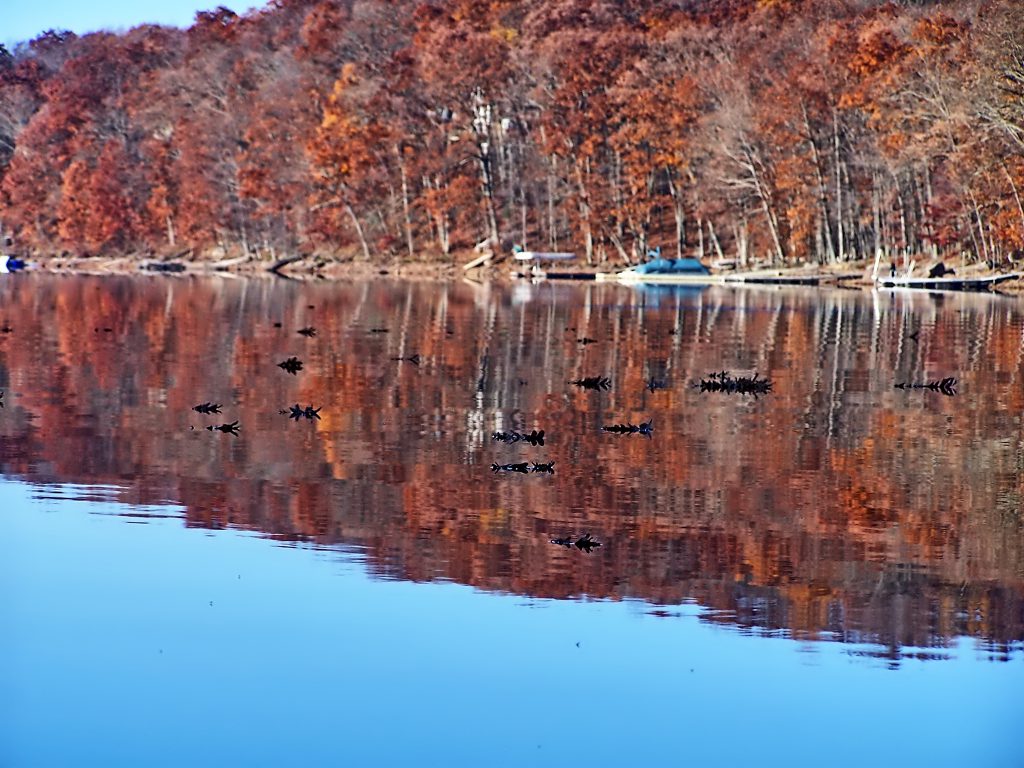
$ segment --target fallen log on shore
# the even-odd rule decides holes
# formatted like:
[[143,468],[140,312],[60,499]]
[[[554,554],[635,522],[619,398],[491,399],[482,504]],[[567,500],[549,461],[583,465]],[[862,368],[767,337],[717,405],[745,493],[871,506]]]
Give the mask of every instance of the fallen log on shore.
[[275,274],[279,274],[281,269],[289,265],[300,261],[306,258],[305,254],[292,256],[280,259],[270,266],[267,271]]

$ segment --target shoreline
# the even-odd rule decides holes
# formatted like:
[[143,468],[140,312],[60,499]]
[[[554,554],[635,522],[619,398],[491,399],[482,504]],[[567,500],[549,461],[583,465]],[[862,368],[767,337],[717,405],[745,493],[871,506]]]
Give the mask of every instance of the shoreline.
[[109,275],[168,276],[186,276],[215,275],[235,277],[264,277],[297,280],[362,280],[383,277],[444,280],[458,278],[462,270],[456,264],[422,261],[386,265],[355,261],[327,261],[313,257],[288,263],[274,270],[275,262],[255,259],[241,261],[236,259],[218,262],[201,260],[193,261],[129,257],[55,257],[44,259],[30,259],[28,271],[57,274],[105,276]]
[[[216,275],[238,277],[264,277],[294,280],[357,281],[372,279],[393,278],[442,282],[466,278],[476,281],[517,282],[531,277],[513,271],[514,260],[503,258],[471,270],[464,270],[461,255],[443,262],[427,260],[378,264],[354,260],[327,260],[311,257],[294,261],[241,260],[213,261],[162,261],[158,259],[130,257],[58,257],[30,261],[29,271],[57,274],[102,276],[111,275],[187,276]],[[836,287],[870,289],[875,285],[870,279],[871,263],[853,262],[834,266],[796,265],[770,270],[774,273],[802,276],[817,272],[834,278],[818,287]],[[595,273],[613,274],[625,268],[621,266],[603,268],[574,264],[558,271],[560,279],[572,279],[569,275],[578,274],[580,280],[593,280]],[[1003,274],[979,264],[963,268],[958,272],[967,278]],[[996,292],[1024,296],[1024,278],[1001,283]],[[616,280],[605,280],[609,283],[618,284]]]

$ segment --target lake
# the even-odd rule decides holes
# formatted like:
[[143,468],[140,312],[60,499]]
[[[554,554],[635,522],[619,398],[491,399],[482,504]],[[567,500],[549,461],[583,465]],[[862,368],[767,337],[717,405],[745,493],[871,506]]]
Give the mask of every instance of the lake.
[[[1005,297],[781,288],[638,289],[606,284],[320,283],[222,278],[65,277],[30,274],[0,282],[0,766],[361,765],[792,765],[1021,766],[1019,719],[1024,678],[1024,301]],[[771,381],[761,393],[701,391],[720,372]],[[293,374],[278,365],[293,357],[303,364]]]

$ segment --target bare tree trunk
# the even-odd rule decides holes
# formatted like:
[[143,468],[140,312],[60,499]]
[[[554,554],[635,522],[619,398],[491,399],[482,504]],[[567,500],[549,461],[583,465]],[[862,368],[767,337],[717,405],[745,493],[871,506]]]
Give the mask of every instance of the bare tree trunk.
[[410,259],[414,258],[415,251],[413,239],[412,225],[409,201],[409,189],[406,168],[400,145],[395,147],[398,159],[398,163],[400,172],[402,196],[403,215],[407,249],[408,255]]
[[483,211],[487,238],[491,240],[495,249],[500,248],[500,239],[494,198],[495,188],[491,154],[491,143],[492,107],[486,101],[482,92],[478,89],[473,95],[473,129],[476,136],[476,157],[479,167],[481,192],[483,199]]
[[344,202],[344,208],[350,217],[357,234],[364,256],[367,261],[371,260],[370,250],[365,236],[364,231],[350,203]]
[[766,195],[760,195],[763,210],[768,221],[774,247],[774,254],[780,264],[784,262],[785,258],[779,234],[779,226],[774,211],[771,206],[770,201]]
[[555,178],[554,171],[554,159],[550,157],[547,169],[546,180],[547,206],[548,242],[552,250],[557,250],[558,245],[557,230],[557,224],[555,218],[554,193]]
[[909,234],[908,251],[911,255],[924,252],[925,248],[924,239],[925,234],[926,208],[925,197],[923,191],[923,186],[917,178],[917,174],[911,171],[908,180],[908,224]]
[[877,265],[878,254],[883,251],[883,240],[881,206],[881,193],[879,187],[879,178],[874,174],[872,188],[872,207],[874,238],[874,251],[876,255],[876,263]]
[[838,114],[833,108],[833,142],[836,184],[836,191],[837,257],[839,261],[843,261],[845,249],[843,222],[842,168],[841,156],[840,151],[841,147],[838,126]]
[[[972,204],[978,229],[978,236],[981,242],[982,249],[982,253],[986,262],[991,263],[990,255],[987,242],[985,236],[984,225],[982,215],[976,197],[969,187],[967,191]],[[977,248],[977,243],[974,244]]]
[[808,143],[811,149],[814,163],[822,227],[825,243],[827,261],[832,262],[836,260],[836,256],[832,236],[830,218],[827,201],[827,195],[822,162],[818,148],[813,136],[805,104],[801,102],[804,125],[807,136]]
[[623,247],[624,230],[622,213],[624,205],[621,176],[621,156],[618,152],[614,152],[612,158],[612,181],[611,185],[613,209],[615,213],[614,222],[612,229],[613,233],[611,237],[613,243],[624,262],[629,263],[629,258]]
[[682,198],[681,190],[676,182],[671,168],[666,168],[667,181],[669,190],[673,203],[673,211],[675,222],[675,229],[676,251],[677,258],[682,258],[685,250],[685,211]]
[[715,233],[711,220],[707,220],[707,225],[709,237],[718,259],[724,261],[724,255],[718,238]]
[[578,160],[574,163],[577,182],[579,201],[579,210],[584,240],[586,261],[589,266],[593,264],[594,241],[591,220],[591,211],[584,176],[583,167],[585,163],[589,174],[589,160]]
[[773,260],[782,263],[785,259],[780,233],[779,225],[772,202],[770,189],[768,189],[758,169],[759,161],[749,143],[744,138],[742,145],[744,165],[749,175],[750,184],[753,188],[758,199],[768,224],[774,248],[774,255]]
[[450,236],[448,223],[446,214],[442,211],[437,211],[432,218],[436,237],[442,254],[447,256],[450,252]]
[[1004,161],[1001,165],[1009,183],[1018,208],[1018,212],[1021,218],[1022,227],[1021,232],[1022,240],[1024,240],[1024,206],[1022,206],[1021,198],[1016,185]]
[[894,173],[893,178],[895,184],[897,201],[899,211],[901,243],[901,251],[903,256],[907,256],[910,251],[910,245],[905,201],[904,200],[902,186]]
[[526,243],[528,236],[528,218],[527,197],[524,185],[520,183],[518,190],[520,210],[521,242]]
[[632,263],[623,245],[621,238],[614,230],[608,237],[611,241],[624,264],[628,266]]
[[741,266],[745,268],[748,264],[748,232],[746,219],[742,219],[737,225],[734,225],[734,237],[736,244],[738,260]]
[[775,212],[772,197],[772,191],[762,172],[763,165],[756,150],[744,135],[738,136],[739,152],[726,148],[725,153],[741,170],[738,178],[726,179],[726,183],[737,189],[753,193],[759,203],[768,225],[773,245],[772,261],[778,263],[784,262],[785,256],[778,218]]
[[496,249],[500,247],[500,240],[498,228],[496,211],[494,201],[492,172],[489,151],[489,144],[486,140],[478,143],[477,157],[480,171],[481,191],[483,198],[486,233]]
[[[546,202],[547,236],[548,246],[553,250],[557,250],[557,227],[555,219],[555,209],[554,200],[556,155],[545,155],[545,182]],[[543,124],[540,129],[541,144],[546,146],[547,138]]]

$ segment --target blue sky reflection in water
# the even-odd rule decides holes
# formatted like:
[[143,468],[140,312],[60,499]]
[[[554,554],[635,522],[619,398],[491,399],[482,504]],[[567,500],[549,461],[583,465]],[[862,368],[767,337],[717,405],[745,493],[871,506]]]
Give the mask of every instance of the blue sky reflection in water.
[[674,607],[669,618],[653,617],[647,603],[537,600],[449,584],[369,579],[357,554],[290,546],[244,533],[185,528],[174,506],[141,525],[125,525],[130,506],[105,501],[33,500],[40,488],[5,480],[0,483],[0,522],[4,671],[0,680],[0,763],[6,766],[375,764],[544,765],[582,764],[1019,766],[1018,716],[1024,672],[1019,653],[1008,663],[993,663],[968,638],[955,642],[942,662],[905,659],[895,672],[882,660],[855,656],[869,647],[758,637],[702,621],[697,606]]
[[[650,294],[607,285],[487,286],[394,282],[305,285],[290,281],[22,276],[1,282],[0,391],[0,655],[0,765],[548,764],[1015,765],[1024,632],[1022,503],[1024,427],[1024,307],[1000,297],[936,297],[833,291],[716,289]],[[759,399],[701,395],[692,378],[721,369],[767,375],[776,386]],[[555,461],[555,475],[494,474],[491,462]],[[545,428],[545,446],[495,443],[491,430]],[[959,378],[957,397],[892,386],[948,375]],[[604,544],[591,555],[550,545],[549,538],[588,532]],[[605,434],[599,425],[649,419],[653,438]],[[610,391],[582,391],[567,382],[599,374],[613,378]],[[287,418],[294,403],[322,408],[320,421]],[[220,420],[242,423],[238,437],[205,430]],[[294,377],[276,366],[295,354],[306,364]],[[221,402],[221,415],[200,415],[192,405]]]

